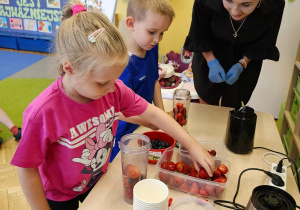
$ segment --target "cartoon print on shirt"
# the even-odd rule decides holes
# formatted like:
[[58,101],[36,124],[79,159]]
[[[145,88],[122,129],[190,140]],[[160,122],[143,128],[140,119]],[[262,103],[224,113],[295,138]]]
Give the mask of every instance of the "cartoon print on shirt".
[[104,165],[108,165],[113,142],[115,137],[113,136],[112,127],[113,123],[115,119],[115,115],[107,120],[105,124],[101,124],[97,127],[96,132],[96,143],[91,137],[87,137],[85,141],[86,145],[82,152],[81,158],[72,158],[73,162],[81,163],[85,166],[81,172],[83,174],[92,174],[88,179],[81,181],[81,185],[73,188],[73,191],[82,192],[84,188],[92,186],[95,181],[97,181],[102,174],[106,172],[106,166],[104,170],[102,170]]

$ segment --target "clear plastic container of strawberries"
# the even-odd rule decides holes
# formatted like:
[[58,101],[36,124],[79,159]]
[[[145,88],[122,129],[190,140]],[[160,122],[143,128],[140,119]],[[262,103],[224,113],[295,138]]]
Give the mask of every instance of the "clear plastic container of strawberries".
[[[224,191],[228,185],[229,180],[230,176],[230,162],[226,158],[226,152],[224,144],[215,142],[200,142],[208,151],[213,157],[215,161],[216,165],[216,169],[215,169],[212,177],[209,177],[207,173],[202,166],[198,172],[193,165],[187,150],[181,147],[174,152],[174,148],[167,149],[159,160],[156,165],[157,174],[158,178],[166,184],[170,188],[191,194],[203,197],[215,199],[220,199],[222,196]],[[173,153],[173,155],[168,154]]]

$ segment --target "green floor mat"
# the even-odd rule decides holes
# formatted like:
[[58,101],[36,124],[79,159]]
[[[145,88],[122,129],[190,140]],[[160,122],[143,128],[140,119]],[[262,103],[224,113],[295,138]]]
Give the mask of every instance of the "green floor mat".
[[[23,117],[23,113],[25,109],[31,101],[35,98],[48,86],[53,83],[54,79],[44,78],[8,78],[0,81],[0,106],[8,115],[11,119],[18,127],[22,126]],[[5,141],[13,136],[7,127],[0,123],[0,128],[3,130],[0,133],[0,135]]]

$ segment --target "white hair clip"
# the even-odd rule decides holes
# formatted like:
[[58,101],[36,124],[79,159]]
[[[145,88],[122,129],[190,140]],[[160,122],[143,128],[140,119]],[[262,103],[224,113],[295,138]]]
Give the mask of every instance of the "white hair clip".
[[106,28],[101,28],[97,30],[92,33],[93,34],[88,35],[88,40],[92,43],[94,43],[98,37],[102,34],[105,29]]

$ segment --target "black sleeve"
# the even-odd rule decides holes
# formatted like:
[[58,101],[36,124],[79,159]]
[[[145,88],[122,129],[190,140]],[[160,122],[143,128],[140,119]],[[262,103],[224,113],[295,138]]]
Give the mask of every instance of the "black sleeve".
[[202,0],[195,0],[193,7],[192,18],[192,20],[189,33],[185,40],[184,49],[191,52],[206,52],[212,50],[214,46],[213,47],[214,41],[214,36],[210,27],[211,17],[210,19],[211,14],[213,11],[209,8],[208,8],[204,5]]
[[253,41],[247,44],[244,49],[244,53],[248,58],[256,60],[261,60],[268,59],[276,61],[280,60],[279,59],[279,52],[277,46],[276,48],[276,43],[281,23],[285,3],[283,2],[279,9],[273,12],[274,18],[276,18],[276,21],[274,25],[268,30],[260,35],[260,37]]

